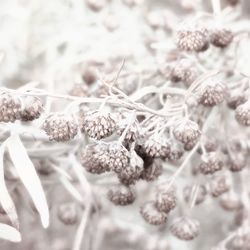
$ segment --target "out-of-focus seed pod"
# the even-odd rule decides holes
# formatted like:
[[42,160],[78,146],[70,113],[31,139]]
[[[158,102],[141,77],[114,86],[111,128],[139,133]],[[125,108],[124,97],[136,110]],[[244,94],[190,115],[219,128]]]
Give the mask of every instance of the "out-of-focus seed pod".
[[108,192],[108,199],[113,203],[116,205],[125,206],[133,203],[136,197],[134,190],[133,191],[131,187],[129,187],[122,185],[118,185],[111,187]]
[[200,232],[200,225],[199,221],[196,220],[191,218],[185,217],[180,217],[175,219],[170,227],[170,229],[171,233],[179,239],[182,240],[188,241],[192,240],[198,236]]
[[194,141],[190,141],[184,144],[184,150],[186,151],[190,151],[194,148],[197,143],[197,140],[192,140]]
[[223,48],[228,46],[232,41],[234,36],[233,35],[232,31],[225,29],[219,29],[217,30],[213,30],[211,34],[210,35],[210,40],[211,44],[212,44],[217,47]]
[[57,142],[68,141],[73,138],[77,135],[78,129],[77,123],[75,121],[70,115],[68,115],[60,113],[56,113],[54,114],[50,114],[45,120],[43,124],[43,128],[46,133],[49,137],[50,140],[59,141]]
[[66,225],[71,225],[75,224],[78,220],[78,212],[77,207],[75,203],[68,203],[64,204],[61,204],[58,208],[57,214],[60,221]]
[[106,0],[85,0],[86,2],[86,3],[90,9],[94,11],[98,11],[102,10],[105,6],[106,4]]
[[231,154],[229,157],[228,162],[227,160],[227,165],[230,171],[234,172],[238,172],[245,168],[247,164],[246,156],[242,153],[234,153],[236,154]]
[[95,111],[90,111],[83,115],[83,116],[81,120],[81,131],[87,133],[88,136],[95,139],[99,140],[103,138],[111,136],[116,129],[116,123],[111,114],[110,113]]
[[242,207],[242,203],[241,201],[235,192],[229,192],[225,194],[220,198],[219,203],[222,208],[227,211],[235,211],[241,208]]
[[177,36],[177,45],[179,49],[186,51],[190,51],[201,52],[207,50],[209,46],[209,43],[207,33],[206,31],[201,29],[199,30],[193,30],[189,29],[191,30],[182,30],[178,31]]
[[170,140],[170,142],[169,142],[171,146],[170,147],[170,152],[167,158],[169,161],[174,162],[178,161],[183,156],[184,152],[184,148],[182,144],[174,140]]
[[225,87],[223,84],[216,82],[208,82],[210,83],[206,83],[201,91],[199,99],[199,103],[205,106],[211,107],[219,104],[223,102],[225,97]]
[[50,164],[49,160],[45,159],[36,159],[32,160],[35,167],[36,171],[42,175],[50,175],[54,171]]
[[216,152],[212,152],[210,153],[206,153],[206,154],[201,156],[201,162],[199,166],[201,173],[206,174],[204,175],[211,174],[212,174],[222,169],[224,164],[223,163],[222,159],[221,161],[221,156]]
[[203,142],[203,139],[202,142],[201,142],[205,150],[204,151],[206,152],[202,152],[202,148],[200,146],[197,150],[197,151],[199,154],[206,153],[215,152],[217,150],[219,142],[214,138],[213,138],[206,136]]
[[191,141],[196,141],[199,137],[201,133],[198,124],[188,119],[184,119],[178,123],[175,127],[173,131],[175,138],[181,142],[185,144]]
[[[204,185],[200,185],[196,188],[198,188],[197,195],[195,201],[195,205],[199,205],[199,204],[203,203],[206,197],[207,193],[206,187]],[[187,203],[190,203],[192,198],[193,198],[192,195],[193,187],[189,186],[186,186],[183,190],[183,192],[184,198]]]
[[97,75],[95,71],[94,67],[88,66],[85,68],[84,69],[82,73],[82,78],[84,82],[88,85],[90,85],[94,84],[97,80]]
[[216,198],[225,193],[229,191],[230,189],[230,183],[227,177],[223,175],[219,176],[215,176],[215,178],[210,181],[209,185],[210,193],[212,196]]
[[13,95],[4,93],[0,93],[0,122],[14,122],[19,119],[20,119],[21,111],[21,99]]
[[157,179],[162,173],[163,169],[162,164],[160,160],[155,159],[151,164],[144,166],[144,169],[141,174],[141,179],[145,180],[146,181],[153,181]]
[[240,0],[227,0],[228,3],[232,6],[234,6],[240,3]]
[[89,92],[88,94],[88,88],[85,84],[81,83],[82,84],[77,83],[79,84],[74,84],[73,88],[70,90],[69,94],[73,96],[84,97],[88,96]]
[[235,215],[234,220],[235,225],[239,227],[239,226],[243,225],[244,222],[248,220],[250,215],[249,210],[245,209],[246,208],[242,208],[238,210]]
[[22,99],[23,104],[23,108],[21,112],[21,120],[24,121],[31,121],[39,118],[43,110],[43,105],[40,99],[36,97],[31,96],[27,96]]
[[236,108],[235,113],[235,117],[238,123],[244,126],[250,126],[250,101],[247,101],[247,102],[240,105]]
[[119,22],[117,16],[111,13],[106,16],[105,17],[103,21],[103,23],[107,30],[111,32],[115,31],[119,26]]
[[231,239],[227,242],[226,246],[227,248],[225,249],[234,250],[246,250],[250,249],[250,235],[249,231],[245,231],[241,229],[239,229],[236,233],[236,235]]
[[150,201],[143,204],[140,209],[140,212],[145,221],[152,225],[156,225],[154,226],[165,224],[167,220],[167,214],[163,212],[161,212],[157,209],[155,203],[152,201]]
[[155,203],[156,208],[161,212],[168,213],[176,207],[176,196],[174,192],[175,191],[169,190],[162,190],[156,194],[156,198]]
[[235,110],[238,106],[246,102],[247,101],[247,97],[245,93],[244,92],[242,93],[234,92],[236,93],[230,93],[227,97],[227,106],[231,109]]

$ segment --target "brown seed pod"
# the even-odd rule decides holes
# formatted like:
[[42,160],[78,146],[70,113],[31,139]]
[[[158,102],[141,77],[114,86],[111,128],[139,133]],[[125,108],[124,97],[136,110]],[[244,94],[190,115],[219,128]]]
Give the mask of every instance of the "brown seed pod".
[[[203,185],[199,185],[198,187],[198,191],[195,201],[195,205],[198,205],[204,202],[205,199],[207,194],[207,190],[205,186]],[[190,186],[186,186],[183,190],[183,194],[184,198],[187,203],[190,203],[192,198],[193,198],[192,195],[193,188]]]
[[154,202],[152,201],[148,201],[141,206],[140,211],[141,214],[145,221],[152,225],[156,225],[154,226],[165,224],[167,220],[167,214],[163,212],[158,211]]
[[78,128],[77,124],[73,118],[73,117],[66,115],[62,113],[53,113],[55,114],[50,114],[45,120],[43,124],[43,129],[49,137],[50,140],[59,141],[57,142],[68,141],[73,138],[77,135],[78,129]]
[[201,162],[199,166],[201,173],[205,174],[203,175],[212,174],[222,169],[223,167],[223,161],[221,160],[221,156],[216,152],[209,152],[211,153],[207,153],[201,157]]
[[235,117],[238,123],[244,126],[250,126],[250,103],[248,100],[247,102],[240,105],[236,108],[235,113]]
[[241,201],[235,192],[231,191],[233,192],[230,192],[223,194],[219,201],[220,206],[225,210],[228,211],[234,211],[238,210],[242,207],[242,203]]
[[227,177],[223,175],[219,176],[215,176],[215,178],[211,180],[211,182],[209,184],[210,193],[212,196],[216,198],[225,193],[229,191],[230,189],[230,185],[229,181]]
[[177,34],[177,45],[179,49],[186,51],[194,51],[198,52],[205,51],[209,46],[208,38],[206,33],[208,33],[206,31],[202,30],[179,30]]
[[171,190],[167,190],[163,191],[163,190],[159,192],[156,195],[155,205],[157,209],[161,212],[168,213],[176,207],[176,197],[175,193]]
[[37,172],[42,175],[50,175],[54,171],[49,160],[44,158],[42,159],[38,159],[32,160],[33,163]]
[[66,225],[71,225],[75,224],[78,220],[78,214],[77,207],[75,203],[65,203],[67,204],[62,204],[58,207],[57,214],[60,221]]
[[84,97],[88,96],[89,92],[88,94],[88,88],[85,84],[81,83],[82,84],[77,83],[79,84],[74,84],[73,88],[70,90],[69,94],[73,96]]
[[211,44],[212,44],[217,47],[224,48],[228,46],[232,41],[234,36],[233,35],[232,31],[225,29],[222,29],[218,30],[213,30],[210,35],[210,40]]
[[186,151],[190,151],[194,148],[197,143],[197,140],[193,140],[195,141],[190,141],[184,144],[184,150]]
[[96,12],[101,10],[105,7],[106,3],[106,0],[85,0],[87,5],[91,10],[96,11]]
[[20,119],[21,111],[21,102],[20,98],[17,97],[10,94],[2,93],[0,93],[0,122],[14,122],[19,119]]
[[211,107],[219,104],[224,101],[225,95],[225,87],[223,84],[216,82],[209,82],[211,83],[206,83],[200,94],[199,103],[205,106]]
[[247,164],[246,156],[244,154],[240,153],[234,153],[236,154],[231,154],[229,157],[228,162],[227,160],[227,165],[230,171],[234,172],[238,172],[245,168]]
[[240,3],[240,0],[227,0],[228,3],[232,6],[234,6]]
[[197,220],[186,217],[179,217],[175,219],[170,227],[170,229],[171,233],[179,239],[182,240],[188,241],[192,240],[198,236],[200,232],[200,224]]
[[141,174],[141,179],[145,180],[146,181],[153,181],[157,179],[162,173],[163,169],[162,164],[160,160],[155,159],[151,164],[147,165],[144,164],[144,169]]
[[109,200],[116,205],[124,206],[132,204],[136,198],[134,190],[131,189],[131,187],[129,187],[122,185],[119,184],[110,188],[107,195]]
[[186,144],[191,141],[197,141],[201,133],[201,132],[197,123],[192,121],[188,119],[183,119],[176,125],[173,131],[173,133],[176,139],[181,142],[185,144]]
[[169,142],[171,146],[170,147],[170,152],[167,158],[169,161],[174,162],[178,161],[183,156],[184,152],[184,148],[182,144],[175,140],[170,140]]
[[[205,150],[204,154],[205,153],[215,152],[217,150],[219,142],[218,143],[217,139],[209,137],[210,136],[206,136],[204,139],[204,142],[202,139],[202,145],[203,145]],[[201,148],[200,146],[197,150],[198,153],[201,154],[203,153]]]
[[246,102],[247,100],[246,94],[244,93],[240,93],[236,92],[234,93],[230,93],[227,97],[227,106],[231,109],[235,110],[238,106]]
[[31,96],[27,96],[22,99],[23,104],[23,108],[21,112],[21,120],[24,121],[31,121],[39,118],[43,110],[43,105],[40,99],[36,97]]
[[116,129],[116,123],[114,119],[112,117],[110,113],[106,113],[97,111],[92,111],[85,113],[81,120],[81,131],[87,133],[89,137],[99,140],[103,138],[111,136]]

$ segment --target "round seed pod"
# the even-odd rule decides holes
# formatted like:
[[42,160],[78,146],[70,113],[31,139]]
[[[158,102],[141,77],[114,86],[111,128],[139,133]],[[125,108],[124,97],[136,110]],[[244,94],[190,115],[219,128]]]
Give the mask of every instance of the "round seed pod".
[[238,123],[244,126],[250,126],[250,103],[248,100],[247,102],[238,106],[235,111],[235,117]]
[[32,160],[33,163],[37,172],[42,175],[50,175],[54,171],[50,164],[49,160],[45,159],[41,159],[37,160]]
[[170,141],[170,152],[167,158],[169,161],[174,162],[178,161],[183,156],[184,152],[184,148],[182,144],[178,142],[173,140],[174,141]]
[[217,152],[210,152],[212,153],[207,153],[201,157],[201,162],[199,166],[200,170],[200,172],[204,174],[205,175],[212,174],[222,169],[223,167],[223,162],[220,158],[220,157]]
[[156,225],[154,226],[165,224],[167,220],[167,214],[163,212],[161,212],[157,209],[155,203],[152,201],[150,201],[143,204],[140,209],[140,212],[145,221],[152,225]]
[[2,93],[0,93],[0,122],[14,122],[19,119],[20,119],[21,111],[21,102],[20,98],[15,97],[10,94]]
[[201,133],[200,129],[198,124],[188,119],[185,119],[181,121],[174,127],[173,133],[176,139],[181,142],[185,144],[191,141],[197,141]]
[[119,21],[116,15],[112,13],[110,13],[106,16],[105,17],[103,21],[103,24],[106,28],[108,31],[112,32],[116,30],[117,28],[118,30],[119,25]]
[[88,96],[89,92],[88,94],[88,88],[85,84],[81,83],[82,84],[74,84],[73,88],[70,90],[69,94],[73,96],[84,97]]
[[116,129],[116,123],[114,119],[112,117],[110,113],[106,113],[97,111],[90,111],[85,114],[82,118],[81,123],[81,131],[86,133],[90,137],[98,140],[111,136]]
[[231,250],[246,250],[250,249],[250,235],[249,231],[244,231],[239,229],[236,233],[236,234],[233,238],[228,241],[226,245],[227,249]]
[[53,140],[58,142],[67,141],[74,138],[77,134],[78,130],[78,128],[77,124],[73,118],[64,114],[59,113],[55,113],[48,116],[45,120],[42,127],[43,129],[49,137],[50,140]]
[[128,186],[128,185],[135,184],[136,181],[140,179],[143,169],[144,163],[141,157],[138,156],[135,151],[131,151],[130,154],[129,164],[128,164],[126,168],[122,169],[122,170],[119,174],[118,172],[118,177],[121,183]]
[[161,212],[168,213],[176,207],[176,196],[173,191],[170,191],[167,190],[160,192],[156,194],[156,198],[155,205],[157,209]]
[[211,82],[206,84],[200,94],[199,103],[205,106],[211,107],[219,104],[223,102],[225,97],[225,86],[223,85],[224,84]]
[[240,3],[240,0],[227,0],[228,4],[231,4],[229,5],[234,6]]
[[210,194],[214,197],[216,198],[225,193],[229,191],[230,189],[230,184],[228,179],[224,176],[216,176],[209,184]]
[[223,194],[219,201],[220,206],[225,210],[228,211],[234,211],[238,210],[242,207],[242,203],[238,196],[237,196],[235,192],[229,192],[224,194]]
[[99,144],[94,144],[88,145],[84,148],[83,149],[80,154],[80,161],[82,165],[86,170],[87,171],[93,174],[101,174],[105,172],[110,171],[110,165],[107,145],[103,143],[97,143]]
[[31,121],[39,118],[43,110],[43,105],[40,99],[36,97],[30,96],[26,96],[26,97],[22,99],[23,104],[23,108],[20,115],[22,121]]
[[160,160],[154,160],[150,165],[146,165],[146,167],[144,163],[144,168],[141,174],[141,179],[145,180],[146,181],[153,181],[157,179],[162,173],[163,169],[162,164]]
[[246,97],[245,93],[239,93],[235,92],[237,93],[229,93],[231,94],[227,96],[227,106],[231,109],[235,110],[238,106],[246,102],[247,101],[247,97]]
[[151,136],[151,137],[147,139],[143,145],[142,144],[143,149],[148,156],[154,158],[158,158],[163,157],[161,158],[166,158],[169,156],[170,150],[170,145],[168,141],[164,138],[162,138],[158,136]]
[[209,46],[208,38],[206,32],[203,30],[179,30],[177,34],[177,47],[182,50],[187,51],[193,51],[198,52],[205,51]]
[[186,217],[180,217],[176,218],[170,227],[170,230],[172,234],[176,237],[181,240],[189,241],[192,240],[198,236],[200,232],[200,224],[197,220]]
[[232,154],[230,155],[228,161],[227,160],[227,165],[230,171],[234,172],[238,172],[245,168],[247,164],[247,161],[245,155],[241,153],[237,153],[233,155]]
[[106,5],[106,1],[104,0],[86,0],[86,3],[88,7],[92,10],[97,12],[102,10],[105,6]]
[[185,151],[189,151],[193,149],[197,142],[197,140],[192,140],[194,141],[190,141],[184,144],[184,149]]
[[[197,197],[196,195],[195,205],[198,205],[204,202],[205,198],[206,200],[207,191],[206,187],[203,185],[199,185],[198,190]],[[190,186],[186,186],[183,191],[183,194],[184,198],[187,203],[190,203],[192,198],[193,198],[192,196],[192,192],[193,188]]]
[[210,40],[211,44],[212,44],[217,47],[224,48],[228,46],[232,41],[234,36],[233,35],[232,31],[225,29],[222,29],[218,30],[213,30],[210,35]]
[[[215,152],[217,150],[219,142],[214,138],[213,138],[206,136],[204,141],[202,141],[202,143],[204,147],[205,151],[204,153],[206,153]],[[202,149],[200,146],[197,150],[198,153],[201,154],[203,153],[202,150]]]
[[109,200],[116,205],[125,206],[133,203],[135,199],[136,198],[135,193],[131,188],[123,185],[117,185],[115,186],[110,188],[107,195]]
[[62,204],[58,207],[57,214],[60,221],[66,225],[71,225],[75,224],[78,220],[78,213],[77,208],[75,203],[65,203],[67,204]]
[[141,3],[142,2],[144,1],[142,0],[123,0],[123,3],[129,7],[133,7]]

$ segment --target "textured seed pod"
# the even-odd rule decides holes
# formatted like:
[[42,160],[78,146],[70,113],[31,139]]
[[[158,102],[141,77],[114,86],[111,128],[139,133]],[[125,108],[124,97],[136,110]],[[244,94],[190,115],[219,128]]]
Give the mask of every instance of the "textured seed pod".
[[126,168],[122,169],[122,170],[119,174],[118,172],[118,177],[121,183],[125,185],[128,185],[135,184],[136,181],[140,179],[143,169],[144,171],[143,165],[144,167],[144,163],[141,157],[138,156],[135,151],[131,151],[130,154],[129,164],[128,164]]
[[10,95],[12,94],[0,93],[0,122],[14,122],[18,119],[20,119],[21,111],[21,102],[20,98]]
[[116,205],[125,206],[133,203],[135,199],[136,198],[135,193],[131,188],[123,185],[117,185],[112,187],[111,187],[108,192],[108,199],[113,203]]
[[70,116],[63,114],[59,113],[55,113],[48,116],[45,120],[43,124],[43,129],[49,137],[50,140],[59,141],[57,142],[64,141],[68,141],[76,136],[78,131],[78,127],[77,124],[74,119]]
[[178,161],[182,157],[184,153],[184,149],[182,144],[174,140],[172,141],[170,141],[170,152],[167,158],[169,161],[174,162]]
[[208,38],[205,30],[179,30],[177,34],[177,47],[182,50],[187,51],[194,51],[198,52],[205,51],[209,46]]
[[230,185],[229,181],[226,176],[222,176],[224,175],[220,176],[215,176],[215,178],[211,180],[211,182],[209,184],[210,193],[214,198],[218,197],[223,194],[229,191],[230,189]]
[[21,120],[24,121],[31,121],[39,118],[43,110],[43,105],[40,99],[36,97],[31,96],[27,96],[22,99],[23,104],[23,108],[21,112]]
[[94,11],[98,11],[102,10],[105,6],[106,2],[105,0],[86,0],[86,3],[90,9]]
[[154,202],[152,201],[150,201],[143,204],[140,209],[140,212],[145,221],[152,225],[156,225],[154,226],[165,224],[167,220],[167,214],[163,212],[158,211]]
[[211,82],[212,83],[206,83],[206,84],[200,94],[199,103],[205,106],[211,107],[219,104],[224,101],[225,95],[225,86],[223,85],[224,84]]
[[172,234],[176,237],[181,240],[189,241],[192,240],[198,236],[200,232],[200,224],[197,220],[186,217],[179,217],[175,219],[170,227],[170,230]]
[[146,154],[151,157],[156,158],[162,157],[163,158],[167,158],[170,152],[170,145],[168,141],[164,138],[157,136],[150,136],[145,142],[142,147]]
[[145,180],[146,181],[153,181],[157,179],[162,173],[163,169],[161,161],[156,159],[149,165],[145,166],[145,164],[144,163],[144,168],[141,174],[141,179]]
[[247,164],[246,156],[241,153],[236,153],[234,154],[232,156],[232,153],[229,157],[228,162],[227,160],[227,165],[230,171],[234,172],[238,172],[245,168]]
[[110,113],[107,113],[95,111],[90,111],[85,114],[82,118],[81,123],[81,131],[87,133],[89,137],[99,140],[103,138],[108,137],[112,135],[116,128],[116,123],[114,119],[112,117]]
[[74,84],[73,88],[70,90],[69,94],[73,96],[84,97],[88,96],[88,88],[85,84],[81,83],[82,84]]
[[161,212],[168,213],[176,207],[176,197],[175,193],[171,190],[169,191],[167,190],[163,191],[162,189],[162,191],[156,194],[156,198],[155,203],[156,208]]
[[184,144],[184,150],[187,151],[191,151],[194,147],[196,144],[198,140],[192,140],[194,141],[190,141]]
[[188,119],[184,119],[184,120],[179,122],[175,127],[173,131],[173,133],[176,139],[181,142],[185,144],[191,141],[196,141],[199,137],[201,133],[200,129],[198,124]]
[[66,225],[71,225],[75,224],[78,220],[78,213],[77,208],[75,203],[65,203],[67,204],[62,204],[58,207],[57,214],[60,221]]
[[80,161],[82,165],[86,170],[87,171],[93,174],[101,174],[105,172],[110,171],[109,157],[107,144],[103,143],[97,143],[99,144],[94,144],[88,145],[84,148],[83,149],[80,154]]
[[233,39],[233,35],[232,31],[225,29],[221,29],[219,30],[215,30],[211,32],[210,37],[210,41],[214,46],[222,48],[226,47],[231,43]]
[[[197,193],[198,191],[195,201],[195,205],[199,205],[199,204],[203,203],[206,197],[207,193],[206,187],[204,185],[200,185],[199,184],[198,189]],[[190,186],[186,186],[183,191],[183,195],[186,202],[189,203],[190,203],[192,198],[193,198],[192,196],[193,188]]]
[[221,156],[216,152],[210,152],[212,153],[207,153],[201,157],[201,162],[199,166],[201,173],[206,174],[204,175],[211,174],[212,174],[222,169],[223,167],[223,161],[221,160]]
[[241,201],[235,192],[230,192],[223,194],[219,201],[220,206],[225,210],[228,211],[234,211],[238,210],[242,207],[242,203]]
[[247,102],[238,106],[235,111],[235,117],[238,123],[244,126],[250,126],[250,103],[248,100]]

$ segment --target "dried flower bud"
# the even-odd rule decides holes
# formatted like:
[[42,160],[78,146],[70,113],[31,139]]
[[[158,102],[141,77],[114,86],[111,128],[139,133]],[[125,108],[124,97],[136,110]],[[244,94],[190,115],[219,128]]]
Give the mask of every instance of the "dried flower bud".
[[[195,201],[195,205],[199,205],[199,204],[203,203],[206,197],[207,193],[206,187],[204,185],[200,185],[196,188],[198,188],[197,195]],[[193,188],[190,186],[186,186],[183,191],[184,198],[187,203],[190,203],[192,198],[193,198],[192,195]]]
[[73,96],[84,97],[88,96],[88,88],[85,84],[81,83],[83,84],[74,84],[73,88],[70,90],[69,94]]
[[239,124],[243,125],[244,126],[250,126],[250,103],[248,100],[247,102],[238,106],[235,111],[235,117]]
[[14,122],[18,119],[20,119],[21,109],[21,100],[17,97],[10,95],[12,94],[1,93],[0,96],[0,122]]
[[23,102],[23,109],[21,113],[21,120],[24,121],[31,121],[39,118],[43,110],[43,105],[40,99],[36,97],[31,96],[27,96],[22,100]]
[[222,48],[226,47],[231,43],[233,39],[233,35],[232,31],[225,29],[222,29],[218,30],[214,30],[210,35],[210,41],[214,46]]
[[179,49],[187,51],[193,51],[200,52],[206,50],[209,46],[208,38],[205,30],[180,30],[177,34],[177,45]]
[[65,204],[61,204],[58,208],[57,214],[60,221],[64,223],[66,225],[72,225],[76,223],[78,219],[78,213],[77,208],[75,203],[67,203]]
[[183,119],[185,120],[180,121],[175,127],[173,131],[175,138],[181,142],[185,144],[191,141],[196,141],[199,137],[201,133],[201,132],[199,129],[199,128],[198,124],[188,119]]
[[229,191],[230,187],[230,185],[229,181],[226,176],[222,176],[224,175],[220,176],[215,176],[215,178],[211,180],[211,182],[209,184],[210,192],[213,197],[218,197],[224,193]]
[[110,201],[116,205],[125,206],[133,203],[135,199],[136,198],[135,193],[131,188],[123,185],[117,185],[115,186],[110,188],[110,189],[108,192],[108,197]]
[[191,151],[193,149],[197,142],[197,140],[192,140],[194,141],[190,141],[184,144],[184,150],[187,151]]
[[50,140],[54,140],[59,142],[62,141],[67,141],[74,138],[76,135],[78,131],[78,127],[76,123],[72,117],[64,114],[54,113],[56,114],[52,114],[47,117],[43,124],[43,128],[46,133],[49,137]]
[[145,166],[145,163],[144,165],[144,169],[141,174],[141,179],[148,181],[153,181],[157,179],[162,173],[163,169],[162,164],[160,160],[155,160],[150,164]]
[[242,207],[242,203],[241,201],[235,192],[229,192],[225,194],[220,198],[219,203],[222,208],[227,211],[235,211],[241,208]]
[[155,204],[157,209],[161,212],[168,213],[176,207],[176,197],[175,193],[171,190],[167,190],[163,191],[162,189],[162,191],[156,194],[156,199]]
[[106,113],[95,111],[90,111],[85,114],[82,118],[81,125],[81,131],[87,133],[89,137],[94,138],[98,140],[109,136],[112,135],[116,128],[116,123],[114,119],[112,117],[110,113]]
[[201,162],[199,167],[201,172],[202,173],[206,175],[208,174],[212,174],[222,169],[223,167],[223,162],[220,158],[220,155],[216,152],[210,152],[212,153],[207,153],[201,157]]
[[197,220],[186,217],[180,217],[176,219],[175,219],[170,228],[171,233],[179,239],[182,240],[188,241],[192,240],[198,236],[200,231],[200,224]]
[[202,91],[201,92],[199,100],[199,103],[205,106],[207,106],[209,107],[217,105],[224,101],[225,93],[225,87],[223,84],[219,83],[209,82],[211,83],[206,83]]
[[152,201],[151,201],[144,203],[141,207],[140,212],[145,221],[152,225],[160,225],[166,223],[167,219],[167,214],[163,212],[158,211],[158,210],[156,207],[154,202]]

